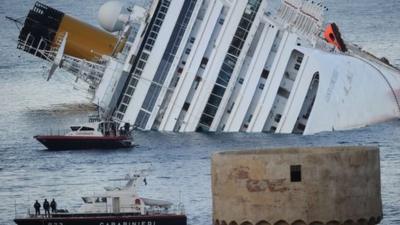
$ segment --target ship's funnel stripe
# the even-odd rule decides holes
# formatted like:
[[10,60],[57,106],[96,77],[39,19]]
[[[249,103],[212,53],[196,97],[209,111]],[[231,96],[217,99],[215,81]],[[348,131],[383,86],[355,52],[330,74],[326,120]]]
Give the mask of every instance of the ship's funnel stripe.
[[[68,40],[65,52],[67,54],[75,57],[92,61],[98,61],[103,55],[107,55],[111,56],[115,47],[117,44],[117,38],[111,34],[90,25],[82,22],[77,19],[72,17],[68,15],[64,15],[59,27],[54,41],[61,39],[66,32],[68,32]],[[120,52],[125,44],[117,46],[116,52]]]

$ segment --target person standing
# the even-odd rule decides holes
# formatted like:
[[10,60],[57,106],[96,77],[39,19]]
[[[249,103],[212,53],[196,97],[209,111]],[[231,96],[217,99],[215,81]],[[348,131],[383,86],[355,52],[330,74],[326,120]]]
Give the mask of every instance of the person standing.
[[56,213],[57,211],[57,204],[54,199],[55,198],[53,198],[50,204],[51,209],[52,213]]
[[36,201],[33,206],[34,206],[35,210],[35,216],[41,215],[40,214],[40,208],[41,206],[39,202],[38,201],[37,199]]
[[50,212],[49,208],[50,210],[50,205],[48,201],[47,200],[46,198],[43,203],[43,207],[45,212],[45,216],[50,217]]

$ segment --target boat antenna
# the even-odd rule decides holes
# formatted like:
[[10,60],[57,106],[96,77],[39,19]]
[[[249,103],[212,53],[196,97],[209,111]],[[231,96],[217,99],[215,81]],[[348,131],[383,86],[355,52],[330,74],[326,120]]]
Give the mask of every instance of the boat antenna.
[[180,200],[182,200],[181,197],[181,190],[179,190],[179,203],[180,205],[182,201]]
[[97,105],[97,111],[98,117],[100,120],[100,112],[99,99]]
[[178,208],[179,206],[178,210],[179,210],[178,212],[183,215],[185,210],[184,208],[184,204],[182,202],[182,197],[181,193],[182,194],[181,190],[179,190],[179,199]]
[[15,205],[14,203],[15,209],[15,218],[17,218],[17,204],[16,199],[14,199],[15,203],[14,201]]
[[[30,194],[28,194],[28,201],[30,204]],[[28,207],[28,215],[30,215],[30,207]]]

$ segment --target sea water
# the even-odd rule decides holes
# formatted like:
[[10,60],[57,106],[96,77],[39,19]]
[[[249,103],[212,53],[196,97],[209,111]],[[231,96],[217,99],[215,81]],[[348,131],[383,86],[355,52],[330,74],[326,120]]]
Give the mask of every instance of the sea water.
[[[93,108],[87,104],[90,100],[83,83],[74,83],[74,78],[61,71],[57,71],[53,79],[49,82],[44,81],[48,70],[48,65],[39,59],[16,50],[16,40],[18,36],[18,30],[14,24],[6,21],[4,16],[23,17],[34,4],[34,0],[2,0],[0,6],[0,186],[0,225],[11,225],[13,217],[24,215],[36,200],[50,199],[55,198],[59,207],[76,211],[81,203],[81,196],[102,192],[104,186],[121,185],[108,180],[122,177],[136,169],[150,169],[147,179],[148,186],[140,185],[140,192],[143,196],[168,200],[176,203],[183,202],[190,225],[211,225],[212,206],[210,172],[210,157],[215,151],[284,146],[362,145],[378,145],[381,149],[382,195],[384,214],[383,225],[400,225],[400,120],[392,121],[352,131],[325,133],[310,136],[257,134],[215,134],[195,133],[185,134],[150,132],[138,132],[135,136],[138,147],[131,149],[108,151],[101,150],[81,151],[48,151],[31,137],[37,134],[63,132],[69,125],[85,123],[88,113],[93,113]],[[400,0],[331,0],[326,2],[329,8],[327,21],[337,23],[345,39],[359,45],[380,57],[385,56],[394,64],[400,65]],[[64,12],[96,25],[96,12],[104,1],[94,0],[73,0],[67,1],[46,0],[42,1]]]

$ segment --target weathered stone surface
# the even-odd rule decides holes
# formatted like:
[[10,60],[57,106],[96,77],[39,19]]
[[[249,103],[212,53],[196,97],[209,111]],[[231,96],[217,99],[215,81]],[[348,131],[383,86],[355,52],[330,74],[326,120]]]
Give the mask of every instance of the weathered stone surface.
[[[380,183],[380,168],[379,149],[375,147],[322,147],[320,148],[297,148],[281,149],[251,150],[232,152],[224,152],[213,154],[212,162],[213,219],[215,224],[242,224],[246,222],[252,224],[377,224],[382,217],[382,209]],[[301,167],[301,182],[291,182],[291,166]],[[294,180],[296,174],[292,174]]]

